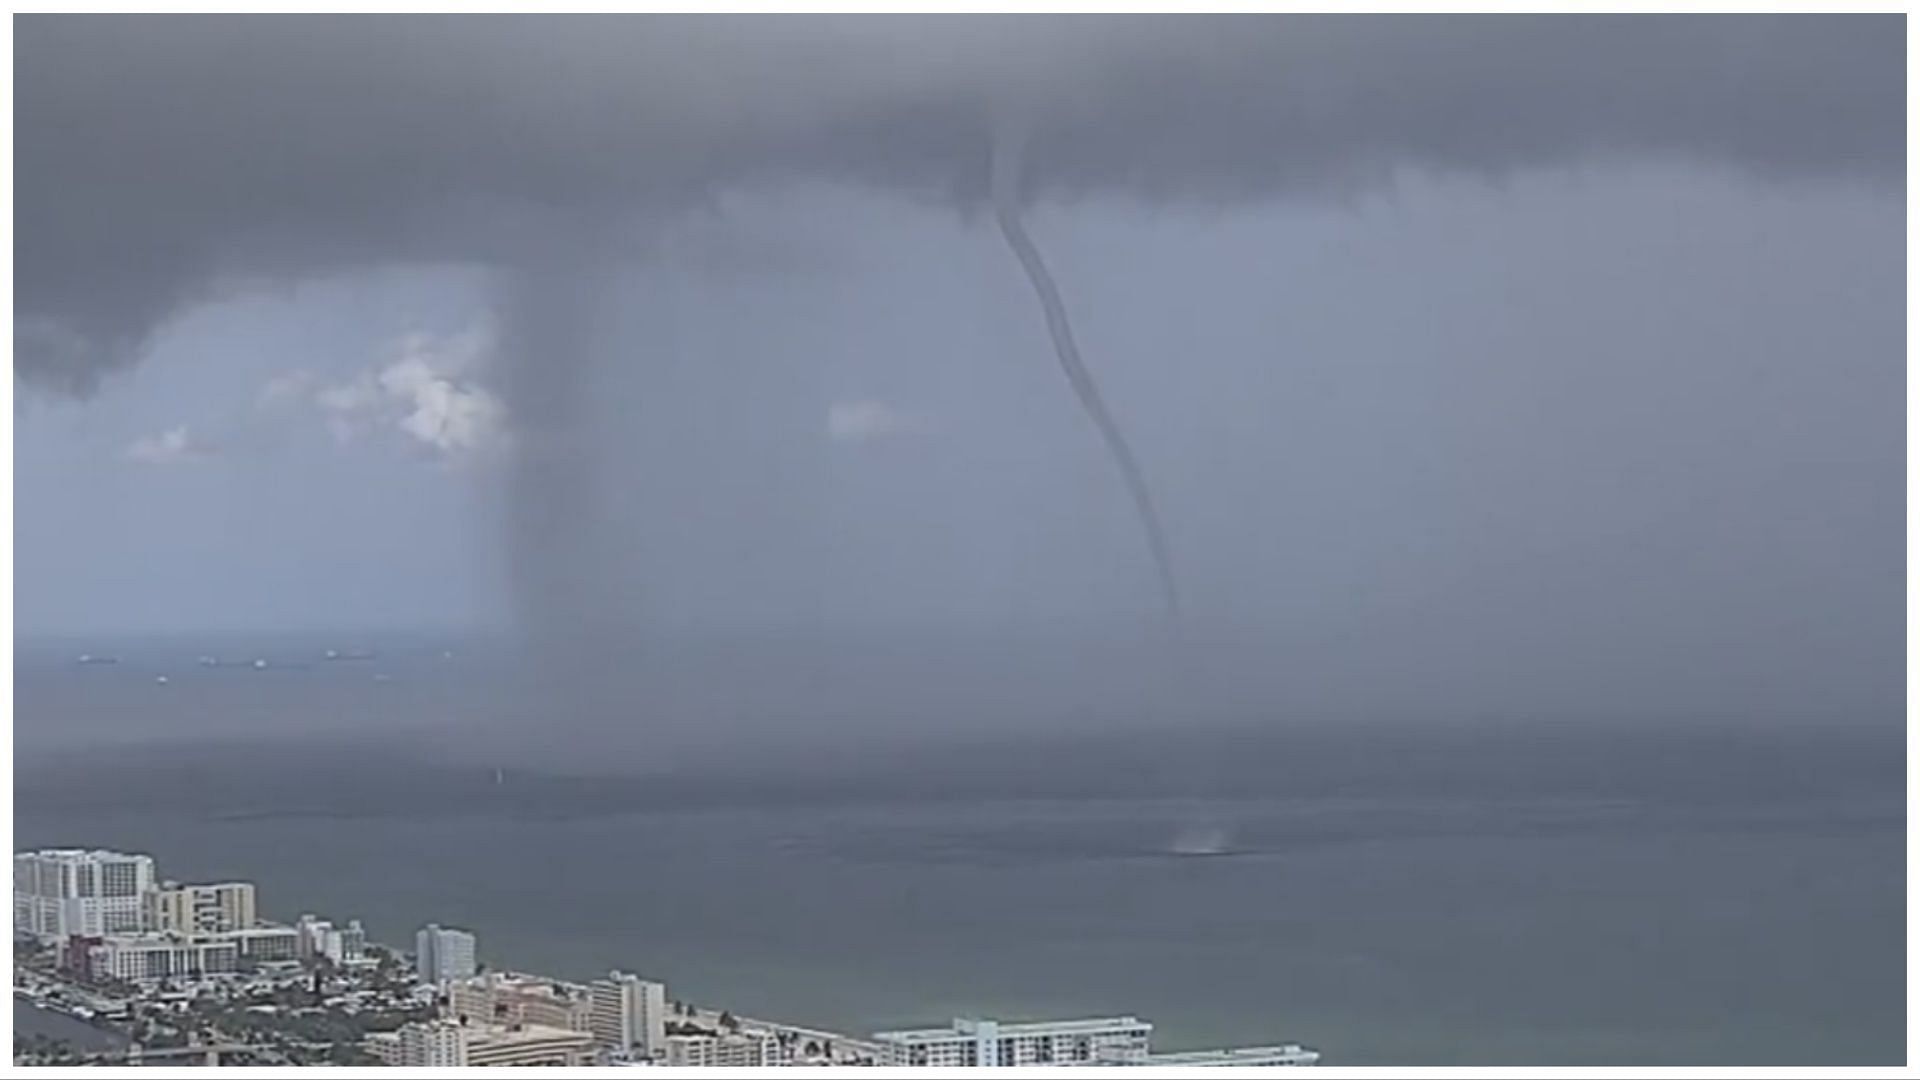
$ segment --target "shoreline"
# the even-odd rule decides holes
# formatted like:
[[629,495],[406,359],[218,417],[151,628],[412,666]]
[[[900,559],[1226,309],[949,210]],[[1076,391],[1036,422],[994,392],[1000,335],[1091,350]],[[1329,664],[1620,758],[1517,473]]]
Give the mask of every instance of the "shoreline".
[[16,1040],[23,1035],[39,1034],[71,1044],[83,1052],[118,1051],[131,1044],[131,1038],[119,1029],[99,1020],[81,1017],[55,1005],[36,1000],[16,988],[13,1003],[14,1032]]

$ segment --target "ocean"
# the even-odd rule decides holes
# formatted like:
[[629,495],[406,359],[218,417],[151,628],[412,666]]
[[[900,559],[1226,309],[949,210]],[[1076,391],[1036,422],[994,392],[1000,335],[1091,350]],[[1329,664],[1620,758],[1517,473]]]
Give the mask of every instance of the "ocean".
[[126,1044],[126,1038],[114,1030],[87,1022],[16,998],[11,1012],[16,1037],[37,1034],[64,1041],[82,1052],[113,1050]]
[[994,723],[919,734],[881,727],[883,700],[846,725],[781,720],[782,682],[746,664],[682,665],[678,677],[754,682],[702,713],[672,696],[656,755],[642,706],[618,739],[504,683],[482,644],[412,641],[367,660],[320,662],[310,642],[274,642],[269,668],[199,666],[206,643],[119,644],[117,665],[74,665],[70,642],[17,653],[16,846],[94,845],[151,852],[172,878],[255,880],[268,915],[362,918],[374,939],[403,944],[427,920],[475,929],[487,963],[584,979],[616,967],[667,981],[672,997],[855,1033],[975,1015],[1029,1018],[1131,1013],[1153,1021],[1162,1049],[1295,1040],[1321,1048],[1329,1065],[1861,1065],[1901,1063],[1905,1052],[1904,745],[1900,717],[1750,724],[1737,718],[1633,724],[1520,717],[1332,723],[1245,707],[1184,726],[1105,721],[1101,707],[1049,708],[1021,724],[1017,695],[995,703]]

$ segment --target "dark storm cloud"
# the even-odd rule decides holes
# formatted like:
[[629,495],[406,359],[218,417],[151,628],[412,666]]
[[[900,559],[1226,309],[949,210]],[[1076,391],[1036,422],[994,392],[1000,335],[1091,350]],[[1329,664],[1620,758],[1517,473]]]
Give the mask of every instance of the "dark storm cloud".
[[1181,18],[503,18],[27,17],[16,21],[16,372],[32,382],[85,391],[179,309],[251,281],[403,260],[462,260],[514,266],[550,249],[555,217],[618,238],[614,225],[703,204],[728,186],[810,179],[852,182],[975,210],[984,201],[991,140],[1009,123],[1029,132],[1025,197],[1122,196],[1215,200],[1355,189],[1405,166],[1489,173],[1591,157],[1668,156],[1716,160],[1781,179],[1841,175],[1888,183],[1903,174],[1903,37],[1898,17],[1269,17]]

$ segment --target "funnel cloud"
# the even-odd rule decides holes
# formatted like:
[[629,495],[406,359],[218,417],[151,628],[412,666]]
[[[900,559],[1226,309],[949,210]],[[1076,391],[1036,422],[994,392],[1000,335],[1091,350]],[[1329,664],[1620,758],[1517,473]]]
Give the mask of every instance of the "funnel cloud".
[[994,215],[1002,235],[1023,268],[1042,307],[1054,352],[1077,398],[1093,422],[1123,478],[1138,515],[1157,573],[1167,619],[1178,620],[1180,600],[1173,560],[1150,489],[1129,442],[1106,405],[1095,380],[1082,359],[1063,300],[1042,255],[1025,228],[1017,195],[1019,144],[1008,141],[995,148],[993,187]]
[[[15,378],[35,430],[22,440],[22,548],[59,569],[23,577],[23,612],[108,624],[227,605],[236,620],[448,617],[516,627],[603,699],[609,726],[662,723],[604,684],[631,673],[641,626],[787,627],[797,636],[881,626],[1125,625],[1146,591],[1134,527],[1144,527],[1163,599],[1199,644],[1250,626],[1272,638],[1178,684],[1252,713],[1529,712],[1577,699],[1636,713],[1854,712],[1897,697],[1897,526],[1898,268],[1906,126],[1904,23],[1899,16],[496,17],[25,17],[15,20]],[[819,716],[896,715],[929,684],[918,664],[883,691],[870,665],[819,661],[737,689],[777,712],[839,678],[857,704],[816,704]],[[402,367],[351,333],[384,311],[374,342],[493,329],[471,368]],[[956,680],[966,716],[1026,714],[1040,697],[987,675]],[[1037,295],[1058,360],[1103,440],[1090,439],[1038,354]],[[1108,714],[1086,678],[1048,698],[1054,715]],[[296,426],[334,421],[385,437],[302,441]],[[91,425],[119,475],[74,466]],[[155,523],[138,553],[106,509]],[[273,393],[315,408],[252,409],[271,378]],[[273,437],[221,421],[243,405]],[[352,464],[390,450],[406,459],[383,471]],[[1109,664],[1139,681],[1150,663]]]

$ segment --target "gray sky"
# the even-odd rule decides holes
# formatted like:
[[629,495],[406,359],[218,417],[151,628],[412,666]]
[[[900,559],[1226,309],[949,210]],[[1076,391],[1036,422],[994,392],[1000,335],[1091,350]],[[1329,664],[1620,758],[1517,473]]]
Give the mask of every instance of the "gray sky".
[[1147,626],[1157,615],[1152,570],[1123,490],[1053,363],[1033,296],[979,207],[997,134],[1027,134],[1029,223],[1061,283],[1086,355],[1155,488],[1194,623],[1294,642],[1332,666],[1377,664],[1434,691],[1506,675],[1579,694],[1644,682],[1686,708],[1784,696],[1811,710],[1897,703],[1903,558],[1904,119],[1902,26],[1893,18],[942,20],[321,21],[27,18],[17,21],[16,629],[23,632],[360,626],[733,628]]

